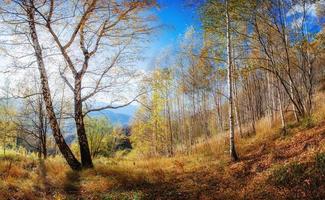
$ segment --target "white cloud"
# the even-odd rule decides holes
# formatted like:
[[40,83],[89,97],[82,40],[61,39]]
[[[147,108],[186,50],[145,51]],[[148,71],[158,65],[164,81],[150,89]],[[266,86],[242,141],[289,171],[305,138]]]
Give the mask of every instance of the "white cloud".
[[[297,4],[295,5],[288,11],[286,15],[287,15],[287,17],[293,16],[298,14],[302,14],[304,11],[304,6],[300,4]],[[305,4],[305,8],[306,12],[307,15],[315,17],[316,15],[316,3],[312,3],[314,4]],[[325,2],[325,0],[321,0],[320,2],[321,4]]]
[[291,27],[294,28],[298,28],[302,27],[303,23],[303,17],[298,17],[300,18],[297,18],[291,22]]

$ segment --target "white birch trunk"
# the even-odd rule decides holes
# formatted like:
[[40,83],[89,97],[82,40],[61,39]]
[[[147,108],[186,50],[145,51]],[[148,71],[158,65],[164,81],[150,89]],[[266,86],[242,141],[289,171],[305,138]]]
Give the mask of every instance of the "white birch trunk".
[[230,26],[230,22],[229,9],[228,0],[226,0],[226,29],[227,51],[228,71],[228,86],[229,92],[228,96],[229,100],[229,128],[230,134],[229,132],[230,144],[230,155],[232,160],[234,161],[238,160],[238,158],[235,147],[234,136],[234,108],[233,95],[232,76],[232,56],[231,43]]

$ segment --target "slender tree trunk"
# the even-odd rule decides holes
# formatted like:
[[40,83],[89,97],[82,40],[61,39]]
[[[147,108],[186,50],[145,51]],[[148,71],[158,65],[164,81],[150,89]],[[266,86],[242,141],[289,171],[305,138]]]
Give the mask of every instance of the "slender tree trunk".
[[74,97],[75,97],[74,101],[75,115],[75,120],[77,131],[78,138],[80,151],[82,167],[85,168],[92,168],[93,166],[92,160],[86,133],[85,129],[83,112],[82,111],[81,87],[81,74],[78,73],[76,77],[75,78],[75,92]]
[[194,91],[193,93],[192,91],[192,105],[193,111],[191,115],[188,117],[190,117],[191,129],[190,131],[189,129],[189,143],[190,151],[192,150],[193,140],[193,132],[195,132],[196,128],[195,122],[196,110],[195,95]]
[[[272,107],[272,118],[273,123],[276,117],[276,107],[275,92],[275,88],[273,87],[271,87],[271,91]],[[275,84],[274,81],[274,77],[272,73],[271,75],[271,83]]]
[[185,101],[185,95],[183,94],[180,96],[182,97],[181,102],[181,109],[182,117],[181,115],[182,123],[182,130],[183,136],[182,136],[184,144],[184,148],[186,152],[188,150],[185,148],[187,148],[186,144],[187,142],[187,138],[186,134],[188,130],[188,127],[186,118]]
[[[294,100],[295,99],[294,88],[292,87],[295,87],[293,81],[291,74],[290,61],[289,49],[288,44],[288,38],[286,28],[287,30],[286,18],[284,12],[283,13],[284,8],[283,1],[281,0],[278,1],[281,10],[280,11],[280,16],[282,21],[281,24],[282,26],[283,42],[285,50],[286,59],[287,71],[289,83],[290,93],[292,99]],[[294,116],[296,121],[299,122],[299,120],[295,104],[293,102],[292,104],[292,108]]]
[[271,80],[270,76],[271,76],[269,72],[266,72],[267,84],[267,95],[266,95],[268,99],[267,100],[267,108],[269,121],[270,123],[270,127],[274,126],[273,125],[274,115],[273,111],[274,109],[272,99],[273,101],[272,92]]
[[38,159],[41,159],[42,157],[42,143],[41,138],[39,138],[37,146]]
[[[255,126],[255,108],[254,110],[255,102],[254,104],[253,99],[252,84],[251,86],[250,81],[248,78],[247,83],[247,89],[246,87],[247,92],[248,106],[247,104],[248,108],[247,108],[248,110],[250,115],[250,119],[249,120],[251,124],[252,132],[254,135],[256,131]],[[250,134],[249,132],[248,135]]]
[[155,120],[155,124],[154,137],[155,145],[154,143],[155,148],[155,152],[154,150],[155,153],[155,156],[158,156],[158,123],[156,118]]
[[314,84],[313,80],[314,80],[313,64],[312,64],[308,48],[307,46],[306,52],[306,56],[308,69],[307,71],[308,83],[309,83],[307,89],[306,87],[307,93],[307,107],[306,111],[308,116],[310,116],[313,108],[312,100],[313,98],[314,88]]
[[169,103],[169,100],[167,86],[166,88],[166,104],[167,112],[168,126],[169,132],[170,148],[169,150],[170,152],[171,157],[174,153],[173,146],[174,143],[173,138],[174,137],[173,135],[172,122],[171,115],[171,111]]
[[46,137],[47,139],[46,135],[46,131],[43,135],[42,142],[42,146],[43,144],[42,148],[43,158],[46,159],[47,157],[47,141]]
[[181,95],[177,94],[176,96],[177,110],[178,113],[177,114],[178,121],[177,125],[178,127],[178,131],[176,132],[177,134],[177,140],[180,141],[182,149],[183,152],[183,145],[185,140],[184,138],[183,127],[182,110],[180,103],[180,98],[182,94]]
[[[58,121],[59,127],[62,128],[63,126],[63,116],[64,104],[65,92],[65,88],[66,84],[67,83],[63,82],[62,94],[60,104],[60,108],[59,115],[60,117]],[[55,154],[57,154],[57,145],[55,144],[54,150],[55,148]]]
[[62,136],[60,128],[57,121],[53,106],[48,80],[44,63],[43,59],[41,46],[40,46],[36,30],[34,17],[35,13],[35,9],[34,7],[33,0],[26,0],[26,10],[29,23],[30,34],[37,62],[40,75],[43,96],[46,107],[47,114],[49,119],[51,128],[56,142],[62,154],[71,168],[74,170],[80,170],[81,166],[80,162],[76,159],[68,145],[66,143],[63,136]]
[[205,91],[203,91],[202,93],[203,101],[202,99],[203,103],[203,110],[202,112],[203,116],[201,118],[203,121],[204,119],[203,124],[205,128],[206,136],[207,140],[211,135],[211,134],[209,126],[209,119],[210,115],[208,107],[208,102],[207,104],[208,100],[207,101],[208,97]]
[[282,98],[281,92],[279,86],[280,86],[279,84],[277,88],[277,92],[279,107],[280,115],[282,130],[285,135],[286,132],[286,123],[284,115],[283,107]]
[[236,152],[235,146],[234,135],[234,104],[233,99],[232,76],[232,56],[231,52],[232,52],[231,48],[231,44],[230,25],[230,20],[229,9],[228,0],[226,0],[226,24],[227,28],[226,32],[227,38],[227,50],[228,70],[228,88],[229,96],[228,94],[229,102],[229,128],[230,134],[229,132],[230,144],[230,154],[231,158],[234,162],[238,160],[238,156]]
[[251,87],[249,88],[251,100],[250,109],[251,107],[251,120],[252,118],[251,122],[253,133],[254,134],[256,134],[256,119],[257,113],[256,115],[257,111],[256,113],[258,103],[257,102],[257,98],[255,94],[254,96],[255,90],[256,92],[254,73],[252,77],[253,80],[251,80]]
[[[234,105],[235,103],[234,109],[236,120],[236,121],[238,132],[241,138],[243,136],[242,133],[241,119],[239,105],[238,100],[238,96],[237,83],[236,85],[239,75],[236,76],[237,72],[238,68],[238,66],[237,66],[234,58],[232,58],[233,60],[233,75],[234,73],[236,77],[234,79],[233,77],[233,91]],[[235,48],[233,44],[232,48],[233,56],[231,57],[235,57]]]
[[215,101],[217,113],[218,120],[219,126],[220,131],[224,131],[223,120],[221,108],[221,100],[220,95],[216,94],[215,97]]
[[43,156],[44,159],[46,159],[47,155],[46,138],[46,124],[44,122],[44,114],[43,103],[42,99],[39,98],[38,101],[39,104],[38,107],[39,127],[39,136],[40,144],[39,149],[40,147],[40,152]]
[[240,113],[238,100],[237,87],[235,83],[234,84],[234,95],[235,101],[234,99],[235,105],[235,107],[234,107],[236,115],[237,126],[240,137],[244,136],[243,135],[242,130],[242,123]]

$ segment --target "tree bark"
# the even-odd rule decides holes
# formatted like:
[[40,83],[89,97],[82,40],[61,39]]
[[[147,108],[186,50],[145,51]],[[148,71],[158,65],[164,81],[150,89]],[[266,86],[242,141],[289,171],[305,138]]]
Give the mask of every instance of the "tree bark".
[[35,56],[37,61],[41,81],[43,98],[46,106],[46,109],[52,131],[56,142],[62,154],[71,168],[74,170],[80,170],[81,166],[80,162],[76,159],[71,150],[65,141],[58,124],[54,110],[51,96],[50,91],[47,75],[44,63],[42,54],[42,50],[38,38],[35,23],[35,11],[34,4],[33,0],[27,0],[25,3],[29,26],[33,47],[35,52]]
[[238,93],[236,84],[234,82],[234,95],[235,101],[234,99],[235,105],[235,107],[234,107],[236,115],[237,126],[240,137],[244,136],[243,135],[242,130],[242,123],[241,119],[239,106],[238,99]]
[[168,126],[169,132],[170,148],[170,156],[173,156],[174,155],[174,151],[173,147],[174,143],[173,139],[174,137],[172,125],[171,111],[169,103],[168,89],[166,86],[166,106],[167,112]]
[[42,99],[38,98],[38,107],[39,127],[37,128],[39,128],[38,132],[39,130],[40,150],[41,154],[42,154],[44,159],[48,158],[47,157],[47,146],[46,135],[47,133],[46,128],[46,124],[44,118],[45,117],[47,117],[44,114],[43,103]]
[[81,74],[77,73],[75,80],[74,100],[75,116],[75,120],[77,131],[78,138],[80,151],[82,167],[85,168],[92,168],[93,166],[92,160],[87,137],[85,129],[83,112],[82,111],[81,87]]
[[278,84],[277,91],[278,100],[279,106],[280,115],[282,130],[285,135],[286,133],[286,123],[284,114],[282,101],[282,97],[280,89],[280,84]]
[[216,123],[220,125],[218,127],[219,131],[223,132],[224,131],[223,120],[222,112],[221,107],[221,98],[219,94],[215,94],[214,97],[216,107],[218,122]]
[[232,83],[232,55],[231,44],[230,25],[229,4],[228,0],[226,0],[226,27],[227,51],[228,71],[228,80],[229,96],[228,94],[229,102],[229,128],[230,134],[229,132],[230,142],[230,154],[231,158],[234,162],[238,160],[238,156],[236,152],[235,146],[234,135],[234,110],[233,93],[232,88],[233,90]]

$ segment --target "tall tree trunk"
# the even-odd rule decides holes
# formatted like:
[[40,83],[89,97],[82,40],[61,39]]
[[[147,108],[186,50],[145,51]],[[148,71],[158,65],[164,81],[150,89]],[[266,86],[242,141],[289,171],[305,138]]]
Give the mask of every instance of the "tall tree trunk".
[[85,129],[83,112],[82,111],[81,87],[81,74],[79,73],[78,72],[75,78],[74,104],[75,112],[75,120],[77,131],[78,138],[80,151],[82,167],[85,168],[92,168],[93,166],[92,160],[86,133]]
[[234,162],[238,160],[238,156],[236,152],[235,146],[234,135],[234,107],[232,85],[232,56],[231,52],[232,52],[231,48],[231,44],[230,25],[229,4],[228,0],[226,0],[226,24],[227,50],[228,72],[228,88],[229,96],[228,94],[229,102],[229,126],[230,136],[229,134],[230,142],[230,154],[231,158]]
[[[176,95],[177,111],[178,113],[177,114],[178,122],[177,120],[178,131],[176,131],[177,135],[177,139],[176,140],[181,142],[181,144],[184,144],[186,140],[185,141],[183,127],[184,125],[183,121],[182,108],[180,102],[180,98],[182,95],[183,94],[178,94]],[[185,150],[183,149],[184,145],[181,145],[182,151]]]
[[249,87],[250,94],[251,100],[250,106],[251,110],[251,117],[252,133],[255,134],[256,134],[256,126],[257,110],[256,112],[258,105],[258,101],[256,95],[256,83],[255,76],[253,73],[252,80],[250,82],[251,87]]
[[208,100],[207,101],[208,97],[205,91],[203,91],[202,94],[203,109],[202,114],[201,120],[203,120],[203,127],[205,127],[206,138],[209,139],[211,135],[210,129],[209,127],[209,123],[210,113],[208,107],[208,102],[207,104]]
[[188,130],[187,122],[186,118],[185,101],[185,94],[182,93],[181,98],[182,96],[181,101],[181,109],[182,117],[181,115],[182,123],[182,131],[183,135],[182,136],[184,144],[184,148],[186,152],[187,150],[187,144],[186,146],[187,142],[187,138],[186,134]]
[[174,143],[173,138],[174,137],[173,134],[172,124],[171,113],[170,105],[169,102],[168,89],[166,86],[166,102],[167,116],[168,124],[167,122],[169,133],[170,147],[169,152],[170,150],[170,155],[171,157],[174,153],[173,147]]
[[277,91],[278,100],[279,104],[280,117],[281,121],[281,125],[283,134],[286,134],[286,123],[284,113],[282,99],[282,97],[280,89],[280,84],[278,84]]
[[62,154],[71,168],[74,170],[80,170],[81,166],[80,162],[76,159],[68,145],[66,143],[63,136],[62,136],[60,128],[58,124],[54,110],[52,101],[50,91],[47,75],[43,59],[41,47],[39,43],[35,25],[35,20],[34,16],[35,14],[35,10],[33,0],[26,0],[26,11],[28,19],[30,34],[38,66],[42,88],[42,92],[44,100],[46,107],[47,114],[49,119],[51,128],[56,142]]
[[[288,42],[288,38],[286,28],[287,30],[286,18],[284,12],[284,8],[283,1],[281,0],[278,1],[280,8],[280,15],[282,28],[282,32],[283,36],[282,38],[285,50],[286,59],[287,71],[289,83],[290,93],[292,99],[295,100],[294,87],[295,87],[293,81],[291,73],[290,63],[290,59]],[[298,114],[296,108],[296,106],[293,102],[292,104],[292,108],[294,116],[296,121],[299,122]]]
[[242,123],[240,113],[238,99],[237,87],[235,83],[234,84],[234,95],[235,101],[234,99],[235,104],[235,108],[236,118],[238,129],[238,131],[241,138],[243,136],[242,129]]
[[273,89],[271,84],[272,84],[271,76],[270,72],[266,72],[267,84],[267,95],[266,95],[268,99],[267,100],[267,108],[268,114],[270,125],[271,128],[273,126],[274,118],[274,114],[273,110],[274,110],[273,104],[272,89]]
[[157,119],[155,119],[154,126],[155,126],[154,129],[154,148],[155,146],[154,152],[155,156],[158,156],[158,124]]
[[224,131],[223,120],[221,106],[221,98],[219,94],[215,94],[214,98],[215,100],[216,107],[217,113],[218,122],[219,126],[218,127],[220,131]]
[[[247,106],[247,110],[250,115],[249,121],[251,124],[252,132],[254,135],[256,131],[255,126],[255,111],[254,107],[256,106],[255,103],[255,101],[253,101],[254,96],[253,95],[253,90],[252,92],[253,85],[251,83],[250,77],[248,77],[245,86],[247,88],[245,88],[247,95],[246,94],[248,103]],[[248,137],[250,133],[248,131]]]
[[42,140],[42,147],[43,159],[46,159],[47,157],[47,146],[46,131],[43,135]]
[[40,144],[39,149],[40,147],[40,152],[43,156],[44,159],[46,159],[47,155],[46,132],[46,125],[44,119],[45,116],[44,115],[43,102],[41,98],[38,98],[38,107],[39,127],[39,136]]
[[189,146],[190,152],[192,151],[193,139],[193,131],[195,134],[196,127],[195,123],[196,111],[195,94],[192,89],[192,94],[191,92],[192,98],[192,106],[193,110],[191,115],[188,117],[190,117],[190,121],[191,125],[190,124],[191,130],[187,133],[189,133]]
[[[276,102],[275,95],[276,97],[275,89],[274,85],[272,88],[271,86],[271,92],[272,108],[272,117],[273,117],[272,119],[273,123],[276,118],[276,106],[277,108]],[[274,78],[273,74],[270,74],[271,82],[271,84],[275,84]]]
[[[60,115],[58,122],[58,124],[60,128],[63,127],[64,127],[63,122],[63,116],[64,104],[65,92],[65,88],[66,84],[67,83],[63,82],[62,94],[60,102],[60,106],[59,117]],[[57,150],[57,145],[55,143],[54,149],[56,155],[58,151]]]

